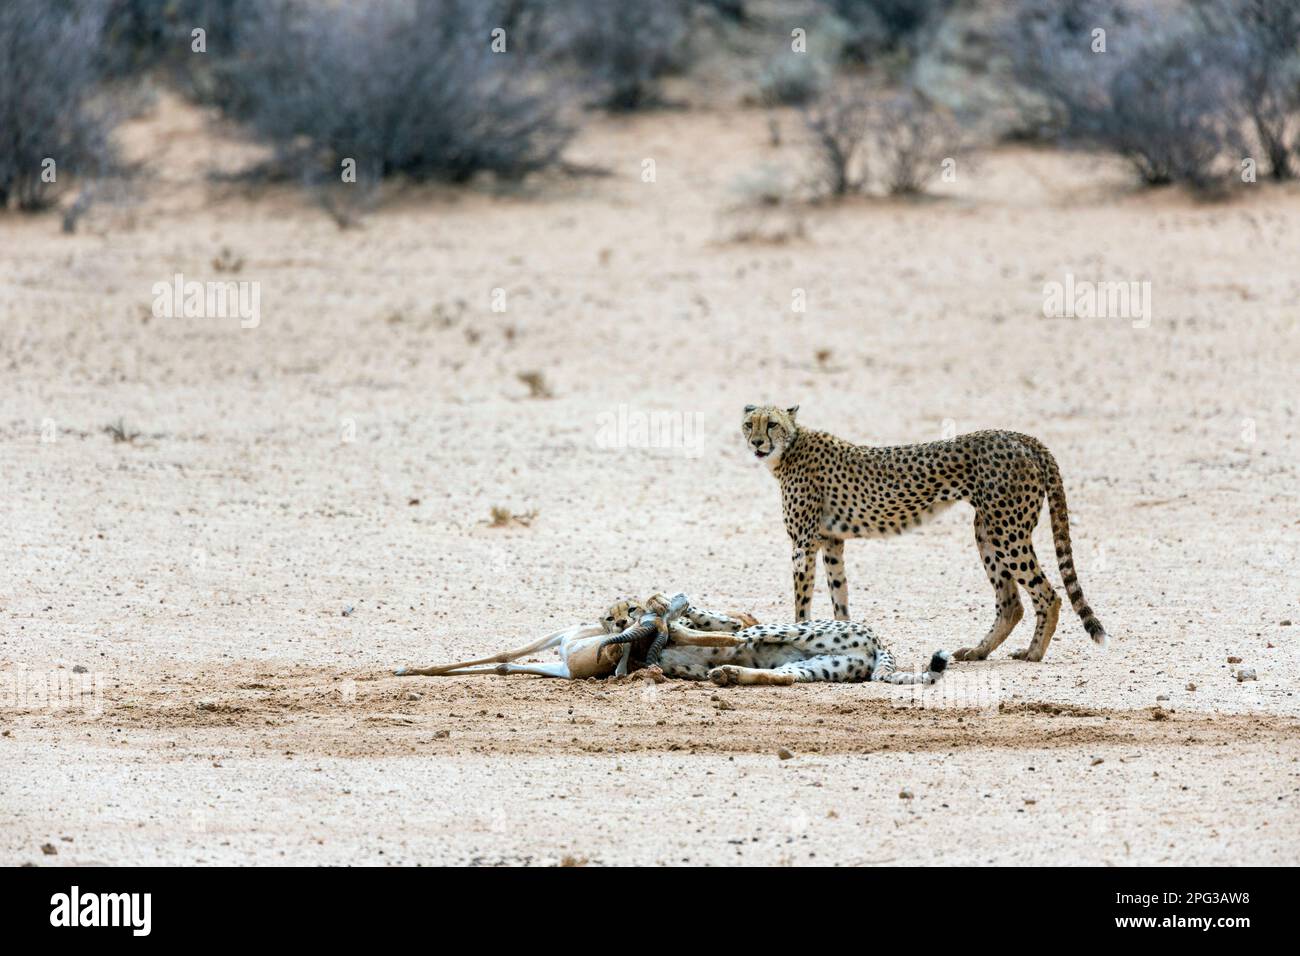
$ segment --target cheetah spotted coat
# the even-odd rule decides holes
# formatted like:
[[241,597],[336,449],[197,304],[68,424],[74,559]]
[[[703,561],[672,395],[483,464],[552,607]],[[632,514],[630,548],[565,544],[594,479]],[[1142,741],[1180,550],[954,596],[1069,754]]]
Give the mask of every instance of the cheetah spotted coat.
[[1084,598],[1074,567],[1065,494],[1057,463],[1045,446],[1031,436],[1007,431],[982,431],[930,443],[888,447],[859,446],[826,433],[797,426],[794,408],[747,406],[742,428],[753,453],[768,464],[780,484],[786,530],[791,539],[796,621],[806,621],[810,615],[816,557],[821,552],[837,621],[850,617],[842,547],[848,538],[892,536],[922,524],[959,500],[974,506],[974,537],[996,600],[996,621],[980,644],[956,651],[957,660],[982,660],[1004,641],[1024,613],[1017,587],[1028,592],[1037,618],[1031,645],[1012,656],[1038,662],[1046,652],[1056,626],[1061,600],[1045,577],[1033,549],[1032,534],[1046,496],[1059,566],[1070,602],[1093,640],[1104,645],[1107,635]]

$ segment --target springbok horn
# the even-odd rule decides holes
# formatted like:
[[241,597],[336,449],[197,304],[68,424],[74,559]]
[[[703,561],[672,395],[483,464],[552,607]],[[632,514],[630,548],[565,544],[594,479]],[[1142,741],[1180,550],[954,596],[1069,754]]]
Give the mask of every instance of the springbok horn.
[[601,649],[611,645],[622,644],[628,644],[652,634],[657,630],[656,622],[658,618],[653,613],[645,615],[636,623],[619,634],[610,636],[601,642]]
[[672,623],[685,612],[689,605],[689,600],[685,594],[679,593],[670,600],[667,607],[656,623],[657,635],[647,652],[646,661],[648,665],[655,665],[659,663],[662,652],[668,643],[671,636]]

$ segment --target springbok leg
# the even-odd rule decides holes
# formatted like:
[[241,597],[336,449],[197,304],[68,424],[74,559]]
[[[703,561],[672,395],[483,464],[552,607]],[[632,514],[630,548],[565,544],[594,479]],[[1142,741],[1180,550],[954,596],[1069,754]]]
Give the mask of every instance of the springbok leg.
[[566,661],[548,663],[518,664],[504,662],[492,665],[474,666],[451,670],[439,670],[438,676],[469,676],[525,674],[566,679],[571,677]]
[[394,673],[398,676],[437,676],[471,667],[509,662],[525,655],[560,645],[564,640],[584,636],[592,636],[603,632],[598,626],[577,625],[556,632],[533,643],[518,649],[499,653],[490,657],[422,668],[399,668]]

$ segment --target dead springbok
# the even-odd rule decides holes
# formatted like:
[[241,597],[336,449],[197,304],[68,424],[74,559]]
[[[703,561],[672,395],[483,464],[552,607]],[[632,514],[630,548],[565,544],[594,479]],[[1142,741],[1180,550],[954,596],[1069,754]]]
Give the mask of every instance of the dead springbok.
[[[483,658],[422,668],[403,667],[394,671],[397,676],[453,676],[483,674],[523,674],[570,679],[596,678],[625,673],[636,649],[649,644],[644,653],[645,664],[656,665],[667,644],[685,647],[736,647],[741,641],[732,634],[755,621],[747,615],[732,617],[692,608],[684,594],[677,594],[671,601],[658,594],[643,603],[625,599],[612,606],[601,624],[572,626],[553,633],[529,645]],[[557,647],[561,658],[559,662],[515,664],[516,659]],[[663,668],[668,676],[674,676],[669,667]]]

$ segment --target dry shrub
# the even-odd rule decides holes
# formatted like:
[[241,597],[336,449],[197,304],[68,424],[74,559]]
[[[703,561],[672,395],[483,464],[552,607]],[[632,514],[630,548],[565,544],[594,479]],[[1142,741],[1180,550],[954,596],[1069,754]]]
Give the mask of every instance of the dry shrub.
[[920,93],[909,90],[890,97],[878,106],[872,115],[871,126],[875,149],[873,160],[886,190],[893,195],[913,195],[921,193],[927,184],[940,169],[943,161],[958,151],[961,130],[950,115],[936,108]]
[[523,55],[491,52],[489,40],[496,23],[492,4],[477,4],[469,0],[384,0],[352,5],[295,4],[284,0],[261,0],[239,26],[238,55],[220,74],[220,105],[276,150],[282,168],[297,170],[312,184],[341,179],[344,160],[354,159],[359,170],[384,178],[398,173],[415,180],[438,179],[461,183],[482,172],[511,180],[556,165],[573,129],[562,117],[563,101]]
[[832,87],[802,112],[814,162],[813,175],[813,189],[817,194],[840,198],[865,188],[867,178],[864,145],[870,130],[871,108],[866,87],[859,83],[844,83]]
[[758,102],[767,106],[787,105],[792,106],[805,106],[815,101],[827,87],[834,72],[834,65],[822,57],[816,56],[809,52],[798,53],[787,48],[779,51],[765,62],[757,77],[758,93]]
[[863,63],[873,63],[886,54],[914,54],[928,28],[934,26],[953,4],[955,0],[828,0],[829,8],[846,24],[847,34],[844,45],[844,57]]
[[104,98],[99,95],[103,69],[97,54],[103,18],[102,4],[90,0],[3,0],[0,4],[0,210],[11,204],[22,210],[35,211],[51,206],[69,179],[88,180],[121,172],[109,136],[116,120]]
[[[1151,187],[1181,182],[1201,191],[1220,187],[1225,159],[1241,155],[1243,145],[1233,104],[1240,100],[1240,81],[1224,54],[1222,38],[1205,34],[1181,9],[1111,0],[1022,0],[1003,28],[1014,76],[1040,96],[1045,104],[1044,131],[1069,146],[1115,153],[1129,161],[1143,183]],[[1105,28],[1105,52],[1093,52],[1093,30]]]
[[616,111],[629,111],[662,105],[664,101],[660,88],[661,77],[684,69],[690,60],[690,5],[680,0],[560,0],[545,15],[542,31],[550,56],[571,63],[582,71],[584,85],[595,90],[595,105]]
[[1206,36],[1218,39],[1213,43],[1221,64],[1235,80],[1229,94],[1228,108],[1235,121],[1250,132],[1252,144],[1267,160],[1268,174],[1275,180],[1288,180],[1300,175],[1300,0],[1206,0],[1199,9]]

